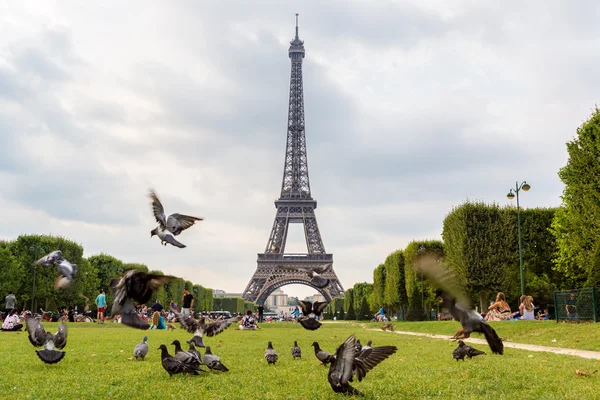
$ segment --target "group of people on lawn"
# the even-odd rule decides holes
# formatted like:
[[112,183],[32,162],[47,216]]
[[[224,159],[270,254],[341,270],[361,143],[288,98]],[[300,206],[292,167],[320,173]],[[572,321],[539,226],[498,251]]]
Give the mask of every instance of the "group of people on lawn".
[[486,321],[497,321],[520,320],[549,320],[550,315],[547,309],[542,312],[538,312],[537,317],[534,313],[535,307],[533,303],[533,296],[524,295],[520,297],[519,311],[515,312],[512,312],[510,307],[506,301],[504,293],[498,291],[495,301],[488,308],[487,312],[483,316]]

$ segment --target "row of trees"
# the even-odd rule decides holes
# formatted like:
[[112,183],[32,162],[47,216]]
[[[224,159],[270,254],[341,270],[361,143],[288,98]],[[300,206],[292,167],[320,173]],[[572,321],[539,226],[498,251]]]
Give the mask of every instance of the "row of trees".
[[[56,311],[59,306],[78,306],[81,310],[86,302],[86,296],[92,303],[102,287],[105,291],[109,308],[112,304],[112,296],[109,289],[110,280],[128,270],[135,269],[151,273],[164,275],[162,271],[156,270],[149,271],[147,265],[136,263],[126,263],[112,256],[105,254],[94,255],[88,258],[83,258],[83,246],[65,238],[45,235],[23,235],[12,241],[0,241],[0,293],[6,294],[11,290],[15,292],[19,304],[25,308],[36,310],[42,309]],[[194,307],[195,311],[208,311],[213,309],[213,290],[180,278],[175,278],[157,290],[151,301],[159,300],[166,307],[172,300],[180,305],[184,287],[188,288],[195,298]],[[77,265],[77,275],[71,286],[65,290],[54,289],[54,282],[57,277],[56,268],[35,267],[31,264],[44,255],[55,250],[61,250],[66,259]],[[35,287],[35,300],[32,307],[33,288]]]
[[[332,317],[336,311],[347,319],[364,319],[365,302],[372,314],[382,304],[388,311],[407,310],[406,319],[423,319],[425,310],[436,306],[433,289],[416,274],[414,264],[421,254],[432,255],[455,271],[461,284],[483,310],[498,291],[502,291],[515,306],[520,295],[520,275],[516,208],[468,200],[462,204],[453,208],[443,221],[442,241],[413,241],[404,249],[394,251],[373,271],[373,284],[361,283],[346,291],[343,309],[339,309],[340,302],[327,308],[328,316]],[[566,145],[570,160],[558,173],[565,186],[561,207],[556,208],[533,208],[520,211],[526,291],[536,299],[536,305],[551,304],[553,290],[600,286],[600,111],[597,107],[590,118],[577,129],[577,136]]]

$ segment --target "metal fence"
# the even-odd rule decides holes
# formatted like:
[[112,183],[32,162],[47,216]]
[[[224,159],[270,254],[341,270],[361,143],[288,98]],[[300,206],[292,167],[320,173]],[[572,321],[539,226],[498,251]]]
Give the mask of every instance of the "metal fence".
[[556,321],[562,320],[573,321],[592,321],[597,322],[600,318],[598,311],[600,308],[598,303],[600,294],[598,288],[584,288],[578,289],[554,292],[554,312]]

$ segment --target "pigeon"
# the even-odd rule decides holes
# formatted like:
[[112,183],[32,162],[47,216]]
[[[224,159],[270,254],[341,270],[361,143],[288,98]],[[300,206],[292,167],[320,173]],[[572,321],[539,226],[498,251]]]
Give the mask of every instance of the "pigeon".
[[371,346],[372,344],[372,340],[368,340],[367,346],[366,344],[364,347],[363,345],[362,350],[366,350],[372,348]]
[[322,325],[317,319],[322,313],[325,308],[330,302],[320,302],[316,301],[312,303],[303,300],[299,302],[302,310],[303,317],[298,318],[298,322],[307,330],[316,330]]
[[320,275],[331,270],[332,264],[330,263],[322,266],[316,267],[289,266],[280,265],[279,268],[298,272],[306,273],[311,279],[310,284],[319,289],[322,289],[326,287],[330,284],[330,280],[328,278],[324,278]]
[[44,347],[44,350],[37,350],[36,353],[43,362],[47,364],[55,364],[62,360],[66,354],[64,351],[59,351],[54,349],[62,349],[65,347],[67,340],[67,326],[63,323],[61,323],[56,334],[52,335],[51,333],[45,331],[44,327],[40,324],[39,320],[32,318],[26,318],[26,324],[29,340],[34,347]]
[[145,358],[145,357],[148,353],[149,349],[147,343],[148,337],[144,335],[143,341],[135,346],[133,354],[136,360],[140,357],[144,362]]
[[155,235],[159,236],[161,242],[165,247],[167,243],[180,248],[184,248],[187,247],[173,237],[179,235],[182,231],[187,229],[194,225],[196,221],[202,221],[204,218],[201,218],[175,213],[168,216],[168,218],[164,212],[164,208],[154,191],[150,190],[149,196],[152,200],[152,207],[154,216],[159,225],[151,231],[151,238]]
[[211,351],[210,346],[206,346],[204,355],[202,360],[204,364],[212,371],[216,370],[219,371],[226,372],[230,370],[223,364],[218,356],[214,355]]
[[77,265],[70,262],[64,258],[62,253],[59,249],[46,255],[33,264],[46,267],[54,265],[56,268],[59,276],[55,282],[55,288],[60,289],[64,289],[68,288],[74,279],[77,272]]
[[173,308],[170,309],[175,315],[177,319],[180,323],[181,327],[194,335],[188,342],[192,342],[199,347],[205,347],[202,338],[204,334],[210,337],[214,336],[222,332],[229,327],[232,323],[239,322],[240,318],[236,316],[225,320],[217,321],[209,324],[205,324],[205,318],[201,317],[199,320],[195,320],[192,316],[184,316],[178,311]]
[[269,366],[271,364],[275,365],[278,359],[278,355],[276,351],[273,347],[271,341],[269,341],[268,344],[266,351],[265,349],[264,357],[267,361]]
[[357,376],[359,383],[366,375],[372,369],[397,351],[397,346],[381,346],[369,349],[363,350],[357,355],[355,345],[355,336],[351,335],[336,351],[336,353],[331,362],[328,374],[328,380],[334,392],[352,395],[364,396],[364,394],[348,384],[353,381],[353,377]]
[[453,356],[457,361],[462,360],[464,361],[465,356],[470,359],[475,356],[480,355],[484,355],[485,352],[476,349],[472,347],[465,344],[462,340],[458,340],[458,346],[453,352]]
[[355,343],[355,349],[357,354],[361,352],[362,348],[362,344],[361,344],[359,339],[357,339]]
[[297,341],[294,341],[294,345],[291,350],[291,354],[292,354],[294,360],[297,358],[301,358],[301,350],[299,346],[297,345]]
[[193,355],[198,358],[201,364],[203,364],[202,356],[200,352],[197,350],[196,349],[194,343],[190,341],[186,341],[189,345],[188,353],[189,353]]
[[459,286],[456,278],[453,273],[445,268],[435,260],[426,257],[422,257],[416,265],[418,271],[422,273],[438,287],[436,290],[436,296],[441,297],[446,307],[454,319],[460,321],[462,328],[451,338],[456,339],[461,339],[468,338],[472,332],[476,332],[483,333],[488,344],[493,353],[502,355],[504,346],[501,339],[493,328],[486,322],[482,316],[473,309],[470,298],[467,295]]
[[164,344],[161,344],[157,350],[161,350],[161,362],[163,367],[169,374],[171,376],[176,374],[185,373],[193,375],[199,375],[197,371],[208,372],[203,370],[199,367],[186,364],[173,357],[169,355],[167,348]]
[[179,340],[174,340],[171,344],[175,346],[175,353],[173,357],[177,359],[185,364],[196,366],[200,366],[202,363],[201,357],[198,357],[197,354],[182,350]]
[[321,349],[318,343],[316,341],[311,344],[314,348],[315,355],[320,362],[321,360],[321,365],[325,366],[331,362],[333,360],[334,356],[327,352]]
[[140,304],[147,303],[153,294],[159,287],[175,277],[166,275],[149,274],[138,270],[129,270],[119,277],[112,279],[110,285],[112,294],[114,301],[111,311],[112,316],[121,314],[121,322],[126,325],[134,328],[144,330],[149,329],[149,324],[136,314],[133,308],[132,299]]

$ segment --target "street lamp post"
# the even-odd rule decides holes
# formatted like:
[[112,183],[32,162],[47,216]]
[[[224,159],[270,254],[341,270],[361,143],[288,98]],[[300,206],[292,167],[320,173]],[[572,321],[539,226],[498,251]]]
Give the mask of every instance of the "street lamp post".
[[519,185],[518,180],[515,186],[515,190],[511,189],[507,195],[508,200],[512,200],[515,196],[516,192],[517,206],[517,222],[518,230],[519,252],[520,278],[521,278],[521,295],[524,296],[525,294],[525,283],[523,261],[522,242],[521,229],[520,218],[520,214],[519,193],[521,189],[528,192],[531,186],[524,181]]
[[36,313],[35,312],[34,305],[35,295],[35,291],[36,285],[35,287],[36,276],[37,266],[35,265],[35,261],[37,261],[44,252],[44,249],[38,244],[34,245],[32,245],[29,249],[30,252],[33,253],[35,258],[33,266],[33,272],[34,270],[33,279],[32,295],[31,310],[32,314]]

